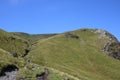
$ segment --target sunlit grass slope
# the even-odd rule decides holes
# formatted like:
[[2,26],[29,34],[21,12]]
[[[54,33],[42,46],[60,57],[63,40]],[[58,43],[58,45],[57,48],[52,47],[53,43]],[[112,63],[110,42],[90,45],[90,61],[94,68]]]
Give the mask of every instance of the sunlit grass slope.
[[8,52],[0,48],[0,75],[1,73],[1,69],[2,71],[3,67],[6,67],[8,65],[14,65],[18,67],[20,65],[19,60],[15,58]]
[[[66,37],[66,35],[64,34],[57,35],[46,39],[40,40],[36,48],[33,49],[27,57],[31,58],[33,60],[30,60],[34,63],[45,66],[53,68],[69,74],[74,76],[80,79],[81,80],[120,80],[120,61],[116,60],[111,57],[107,56],[102,50],[102,49],[107,42],[108,41],[106,37],[100,37],[96,32],[96,30],[90,29],[80,29],[82,30],[78,30],[70,32],[72,34],[79,36],[79,39],[75,38]],[[115,41],[114,38],[113,41]]]
[[0,29],[0,48],[5,50],[11,53],[18,53],[19,55],[24,54],[26,49],[29,49],[29,44],[26,40],[22,39],[19,37],[7,32]]

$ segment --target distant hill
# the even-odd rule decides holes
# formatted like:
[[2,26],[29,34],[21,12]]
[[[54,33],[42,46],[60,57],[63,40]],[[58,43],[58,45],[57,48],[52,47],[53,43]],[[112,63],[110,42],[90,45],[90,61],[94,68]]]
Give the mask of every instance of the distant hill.
[[22,38],[29,41],[34,44],[36,41],[42,39],[47,38],[58,34],[31,34],[20,32],[13,32],[13,34]]

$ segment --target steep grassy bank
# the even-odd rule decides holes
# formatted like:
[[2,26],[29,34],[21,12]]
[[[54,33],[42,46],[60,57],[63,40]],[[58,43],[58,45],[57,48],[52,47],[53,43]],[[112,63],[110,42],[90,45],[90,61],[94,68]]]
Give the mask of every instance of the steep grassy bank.
[[[17,80],[20,80],[18,79],[23,78],[27,80],[35,80],[37,74],[41,74],[43,71],[44,67],[42,66],[40,66],[36,64],[30,63],[28,61],[27,62],[28,58],[22,57],[23,54],[28,55],[29,52],[26,54],[26,50],[27,51],[30,51],[32,47],[36,45],[37,40],[50,37],[55,35],[57,34],[53,34],[37,35],[32,35],[20,33],[10,33],[3,30],[0,30],[0,45],[1,43],[0,48],[0,79],[2,79],[8,76],[5,76],[5,72],[9,72],[13,71],[17,69],[19,69],[19,70],[16,75]],[[59,74],[52,72],[54,71],[50,71],[49,80],[62,80],[63,78],[63,76],[57,75]],[[11,76],[13,75],[11,74],[10,74]]]
[[29,45],[28,41],[24,40],[19,37],[5,31],[1,30],[0,31],[0,48],[1,48],[11,53],[12,55],[12,53],[16,53],[21,56],[21,55],[26,53],[27,52],[25,51],[29,49]]

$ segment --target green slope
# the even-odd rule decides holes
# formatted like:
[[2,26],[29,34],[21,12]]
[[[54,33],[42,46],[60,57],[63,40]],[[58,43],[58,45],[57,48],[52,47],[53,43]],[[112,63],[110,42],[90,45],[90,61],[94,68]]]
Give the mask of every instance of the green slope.
[[30,46],[29,45],[28,41],[25,40],[20,38],[20,37],[14,35],[5,31],[1,30],[0,31],[0,48],[5,50],[11,53],[16,53],[20,55],[21,57],[21,55],[26,53],[24,52],[28,49],[29,49]]
[[9,65],[12,65],[18,67],[18,69],[20,65],[21,65],[19,61],[21,59],[17,59],[13,57],[10,53],[0,48],[0,75],[4,73],[4,72],[1,71]]
[[[36,74],[39,74],[43,72],[44,68],[45,67],[32,63],[28,63],[26,60],[28,59],[24,57],[21,57],[24,53],[25,55],[26,50],[27,50],[31,49],[31,44],[33,44],[32,46],[35,46],[35,44],[37,41],[37,40],[50,37],[51,36],[55,35],[57,34],[52,34],[36,35],[31,35],[24,33],[10,33],[3,30],[0,30],[0,79],[4,74],[4,73],[8,71],[12,71],[16,69],[17,67],[19,70],[16,77],[17,79],[18,80],[20,79],[18,78],[24,77],[22,78],[26,78],[26,80],[35,80],[36,78]],[[50,71],[49,80],[62,80],[63,78],[62,76],[57,73],[53,72],[55,71]],[[20,55],[20,57],[14,57],[13,57],[12,53],[16,53]],[[32,78],[27,78],[27,77],[31,77]],[[33,69],[34,67],[34,71]]]
[[[29,44],[26,40],[22,39],[19,37],[5,31],[0,29],[0,75],[4,73],[4,72],[1,71],[5,69],[4,68],[8,67],[9,66],[14,66],[12,67],[16,66],[18,68],[24,67],[26,63],[23,58],[20,57],[27,52],[25,51],[29,49]],[[13,53],[17,53],[19,57],[13,57]]]
[[[109,42],[117,42],[117,39],[115,38],[111,35],[107,33],[107,36],[105,31],[92,29],[80,29],[82,30],[73,31],[69,33],[66,33],[54,36],[46,39],[40,40],[36,47],[31,51],[27,57],[30,58],[33,63],[52,68],[56,69],[62,72],[64,72],[68,74],[78,78],[81,80],[120,80],[120,61],[117,60],[111,57],[106,55],[102,50],[103,46]],[[73,34],[80,38],[77,38],[69,36],[67,37],[68,34]]]

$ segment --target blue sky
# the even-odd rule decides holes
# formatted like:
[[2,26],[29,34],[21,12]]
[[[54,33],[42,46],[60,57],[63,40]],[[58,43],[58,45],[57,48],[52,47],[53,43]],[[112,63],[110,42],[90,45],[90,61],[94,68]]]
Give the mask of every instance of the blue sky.
[[10,32],[24,32],[33,34],[44,33],[59,33],[71,30],[74,30],[82,28],[95,28],[104,29],[112,33],[113,34],[120,40],[120,0],[0,0],[0,28]]

